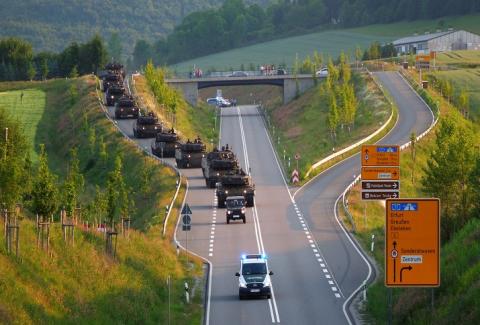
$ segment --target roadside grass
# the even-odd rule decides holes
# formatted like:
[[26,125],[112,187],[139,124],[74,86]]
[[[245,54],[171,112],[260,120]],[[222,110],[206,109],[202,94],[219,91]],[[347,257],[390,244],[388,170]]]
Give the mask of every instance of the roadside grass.
[[[478,121],[480,118],[480,68],[475,69],[466,69],[443,71],[432,72],[431,74],[437,78],[443,80],[447,80],[451,82],[453,86],[454,92],[454,98],[457,98],[459,95],[461,90],[465,90],[469,96],[470,104],[470,108],[469,113],[471,117],[474,121]],[[480,52],[478,57],[480,65]]]
[[[348,196],[348,206],[355,223],[357,231],[355,235],[366,252],[375,258],[379,271],[377,281],[369,287],[367,295],[368,299],[363,311],[368,321],[372,323],[385,323],[387,319],[387,301],[388,290],[391,290],[393,298],[393,322],[400,324],[425,324],[476,323],[480,319],[480,315],[474,304],[480,297],[479,283],[480,263],[478,259],[479,249],[477,241],[470,251],[470,242],[479,236],[480,222],[474,219],[458,233],[455,238],[442,247],[441,258],[441,288],[434,289],[435,299],[435,311],[430,310],[432,289],[411,288],[405,289],[399,288],[387,289],[384,284],[384,260],[385,206],[377,202],[368,201],[363,203],[360,195],[361,185],[357,184],[350,192]],[[425,137],[415,144],[415,163],[412,158],[411,147],[402,152],[400,161],[401,187],[400,197],[423,197],[427,196],[422,191],[421,181],[428,158],[435,146],[436,128]],[[454,107],[441,98],[439,94],[430,89],[429,93],[435,101],[440,103],[440,119],[449,118],[449,114],[459,114]],[[351,227],[342,207],[340,213],[345,224]],[[370,252],[372,236],[374,234],[374,252]],[[412,170],[414,166],[414,181],[412,181]],[[471,281],[473,275],[478,277]],[[415,74],[412,79],[419,78]],[[480,133],[476,135],[480,140]],[[469,281],[467,286],[465,281]]]
[[[0,92],[0,108],[8,109],[12,116],[21,123],[25,136],[29,139],[33,139],[37,131],[37,126],[44,112],[46,103],[46,95],[43,90],[32,88],[33,89],[16,90],[5,92]],[[37,163],[38,159],[37,152],[31,147],[30,153],[32,161]]]
[[[293,66],[296,56],[301,60],[308,55],[312,55],[315,50],[324,54],[325,58],[329,57],[337,58],[342,50],[353,55],[357,45],[364,49],[375,41],[382,43],[390,42],[396,39],[417,33],[422,34],[427,31],[434,32],[440,28],[444,30],[449,27],[457,29],[463,29],[480,35],[480,14],[463,16],[445,17],[433,20],[409,21],[390,24],[379,24],[356,28],[318,32],[276,40],[196,58],[171,66],[172,71],[179,73],[187,73],[192,71],[194,65],[201,68],[205,71],[214,68],[219,71],[238,70],[242,63],[247,70],[250,63],[256,65],[273,64],[277,65],[284,64],[289,67]],[[439,25],[443,20],[443,28]]]
[[[75,231],[75,247],[64,244],[57,215],[51,229],[51,253],[47,254],[36,247],[36,232],[34,223],[29,217],[20,222],[20,258],[7,254],[2,244],[0,252],[0,323],[36,324],[41,323],[77,323],[81,324],[138,323],[168,323],[168,296],[166,282],[168,275],[172,278],[171,307],[171,323],[176,324],[200,323],[203,312],[203,272],[200,260],[190,257],[188,267],[184,253],[177,258],[175,248],[171,242],[174,233],[170,230],[165,238],[161,236],[165,205],[169,204],[175,192],[175,172],[146,156],[136,145],[125,139],[105,117],[100,107],[95,90],[95,79],[90,76],[72,80],[55,80],[39,83],[0,83],[0,91],[16,98],[18,90],[24,89],[24,102],[27,97],[26,92],[32,90],[31,100],[37,103],[46,100],[43,113],[36,122],[29,117],[38,109],[35,105],[21,114],[10,107],[4,107],[23,122],[38,131],[27,134],[33,150],[37,150],[40,143],[46,143],[50,166],[62,179],[66,173],[69,149],[76,145],[86,185],[83,202],[90,201],[95,185],[104,186],[106,178],[117,153],[122,153],[124,160],[123,174],[127,185],[133,188],[136,210],[132,217],[133,227],[127,239],[119,235],[117,247],[117,258],[113,259],[104,254],[105,240],[101,233],[82,230],[80,224]],[[148,191],[141,194],[138,188],[140,181],[139,171],[143,166],[151,171]],[[175,202],[168,228],[173,230],[184,193],[183,189]],[[183,284],[186,280],[195,291],[191,304],[185,304]],[[99,140],[102,135],[107,148],[108,158],[104,164],[98,157]],[[72,100],[70,90],[73,85],[79,94]],[[2,231],[0,241],[4,243],[5,239]],[[93,129],[96,137],[91,137]]]
[[[319,90],[320,86],[315,87],[296,100],[286,105],[278,107],[266,107],[270,128],[270,133],[278,154],[288,176],[296,167],[295,154],[299,153],[300,159],[298,165],[301,179],[315,162],[360,140],[371,134],[387,121],[390,116],[391,110],[390,105],[369,76],[354,74],[356,93],[359,103],[355,120],[355,125],[350,134],[346,128],[338,127],[336,143],[332,139],[326,122],[329,109],[327,103],[323,101]],[[290,166],[288,166],[288,158],[290,158]]]
[[476,67],[480,66],[480,51],[476,50],[457,50],[459,51],[454,51],[437,53],[436,58],[436,65],[440,66],[441,65],[445,65],[457,67]]
[[[211,147],[211,143],[216,144],[218,141],[218,129],[219,125],[215,123],[215,109],[212,107],[201,102],[198,106],[194,107],[188,105],[185,107],[179,106],[176,116],[176,123],[174,126],[181,138],[185,141],[188,139],[192,140],[199,136],[207,145],[207,149]],[[146,108],[155,112],[160,118],[166,127],[172,128],[172,115],[158,104],[143,75],[134,76],[134,82],[133,91]]]

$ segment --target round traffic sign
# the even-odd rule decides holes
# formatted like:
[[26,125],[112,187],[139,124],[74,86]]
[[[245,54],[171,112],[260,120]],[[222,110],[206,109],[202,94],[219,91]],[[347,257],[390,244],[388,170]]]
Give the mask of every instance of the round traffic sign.
[[394,248],[391,252],[391,254],[392,258],[396,258],[398,255],[398,251],[395,249]]
[[294,157],[296,159],[294,160],[299,160],[300,158],[300,154],[298,153],[296,153]]
[[183,225],[190,225],[191,223],[191,216],[186,214],[182,216],[182,219]]

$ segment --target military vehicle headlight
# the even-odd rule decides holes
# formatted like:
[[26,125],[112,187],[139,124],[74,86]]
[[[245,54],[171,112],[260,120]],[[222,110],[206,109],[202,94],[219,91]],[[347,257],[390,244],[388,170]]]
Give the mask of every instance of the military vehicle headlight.
[[188,158],[191,158],[191,155],[189,153]]
[[154,128],[156,131],[157,127],[157,126],[155,126]]
[[113,99],[114,97],[112,94],[111,98]]
[[216,173],[216,176],[220,176],[220,174],[218,173]]
[[248,192],[245,190],[242,192],[246,194]]
[[232,212],[233,211],[227,210],[227,214],[229,214],[229,216]]
[[242,207],[241,212],[243,213],[247,212],[246,211],[245,207]]
[[123,112],[123,108],[121,108],[120,111]]
[[226,190],[225,193],[228,194],[228,190]]

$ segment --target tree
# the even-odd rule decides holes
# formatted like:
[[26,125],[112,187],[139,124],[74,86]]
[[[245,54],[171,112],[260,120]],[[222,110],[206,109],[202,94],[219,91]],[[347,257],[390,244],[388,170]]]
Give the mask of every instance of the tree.
[[29,63],[28,72],[27,70],[28,79],[32,82],[36,75],[36,70],[33,64],[34,63]]
[[31,44],[19,38],[10,37],[5,39],[0,39],[0,61],[5,69],[1,69],[0,80],[29,80],[29,75],[28,71],[33,61],[33,50]]
[[40,148],[39,165],[36,178],[34,182],[31,195],[32,199],[32,208],[33,212],[45,218],[49,218],[57,209],[58,204],[57,199],[58,195],[58,191],[56,183],[56,177],[50,170],[48,166],[48,157],[45,149],[45,145],[41,143]]
[[40,71],[42,80],[46,80],[48,76],[49,71],[47,59],[43,57],[40,63]]
[[329,95],[329,113],[327,117],[327,122],[331,135],[333,141],[335,142],[336,138],[336,131],[339,121],[339,116],[337,107],[337,103],[334,95],[333,93]]
[[69,74],[69,78],[77,78],[79,76],[78,71],[77,65],[75,64],[72,68]]
[[64,183],[63,190],[64,195],[63,200],[64,205],[66,209],[67,215],[73,216],[76,208],[78,204],[78,199],[83,191],[84,185],[84,178],[80,171],[80,163],[78,157],[78,153],[76,148],[72,148],[70,151],[70,158],[69,167],[66,179]]
[[107,183],[107,188],[106,193],[107,199],[107,216],[109,223],[113,226],[114,221],[118,219],[119,214],[123,211],[125,206],[125,202],[119,202],[119,199],[125,199],[126,192],[128,194],[126,187],[123,177],[122,170],[122,157],[118,154],[115,160],[115,165],[114,170],[109,173]]
[[441,199],[442,205],[442,230],[443,238],[447,240],[465,223],[472,205],[470,191],[468,187],[470,179],[469,178],[474,168],[475,161],[474,157],[474,139],[472,131],[468,128],[460,124],[458,115],[454,113],[442,120],[436,134],[435,147],[427,161],[427,166],[425,169],[425,175],[422,180],[423,190],[428,194]]
[[459,101],[459,105],[462,115],[466,118],[468,118],[469,108],[469,96],[467,92],[463,89],[462,89],[459,96],[458,101]]
[[362,57],[362,52],[361,48],[357,45],[356,50],[355,48],[355,52],[356,66],[358,70],[359,62],[361,61]]
[[122,51],[122,47],[121,40],[117,32],[113,32],[115,33],[112,33],[110,38],[108,42],[108,55],[115,61],[119,62],[121,59]]

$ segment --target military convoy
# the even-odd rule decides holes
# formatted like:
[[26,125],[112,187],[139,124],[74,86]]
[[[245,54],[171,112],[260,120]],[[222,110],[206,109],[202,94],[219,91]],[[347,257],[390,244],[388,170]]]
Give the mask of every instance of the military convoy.
[[210,188],[215,188],[216,184],[225,173],[231,170],[239,169],[238,159],[237,161],[235,154],[230,149],[227,143],[227,147],[222,147],[220,151],[216,148],[211,152],[206,155],[202,160],[202,171],[206,182],[206,186]]
[[134,118],[138,118],[139,116],[139,108],[135,102],[132,96],[123,95],[116,103],[115,106],[115,118],[118,119],[131,117]]
[[133,133],[135,137],[140,138],[155,138],[158,133],[162,132],[162,124],[159,122],[157,117],[152,113],[154,112],[150,112],[145,115],[138,116],[137,120],[133,126]]
[[125,95],[125,90],[123,86],[121,85],[116,85],[109,87],[106,92],[105,99],[106,97],[106,105],[109,106],[114,106],[117,101],[123,96]]
[[157,133],[156,137],[154,141],[152,141],[151,148],[152,154],[160,158],[168,158],[175,157],[175,151],[179,145],[178,136],[173,128],[167,132],[163,132]]
[[189,139],[186,143],[182,143],[178,145],[175,152],[175,156],[177,167],[182,168],[200,168],[201,166],[202,159],[205,155],[206,151],[206,147],[203,143],[199,137],[192,142],[191,143]]
[[219,208],[224,208],[227,197],[236,196],[243,196],[245,199],[247,208],[254,206],[254,201],[255,187],[251,178],[249,175],[247,175],[243,169],[240,168],[238,169],[226,172],[225,174],[221,176],[219,182],[216,183],[216,191],[217,203]]

